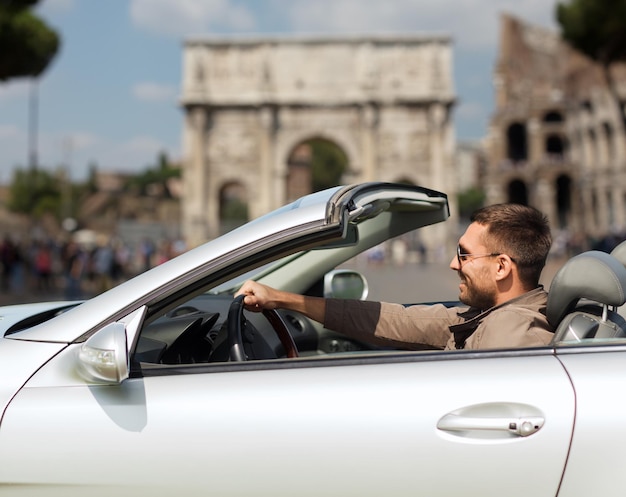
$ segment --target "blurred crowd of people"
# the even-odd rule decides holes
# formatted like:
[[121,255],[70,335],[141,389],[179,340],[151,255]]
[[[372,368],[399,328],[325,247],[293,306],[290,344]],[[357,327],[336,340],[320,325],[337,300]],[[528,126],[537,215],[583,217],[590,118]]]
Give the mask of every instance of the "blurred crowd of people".
[[168,240],[156,241],[146,238],[135,246],[130,246],[119,239],[99,237],[97,243],[90,245],[80,244],[74,241],[58,243],[53,240],[37,240],[27,243],[21,243],[6,235],[0,242],[0,283],[2,294],[15,297],[40,295],[46,298],[55,297],[72,300],[86,298],[100,293],[141,272],[145,271],[178,255],[186,250],[183,240]]

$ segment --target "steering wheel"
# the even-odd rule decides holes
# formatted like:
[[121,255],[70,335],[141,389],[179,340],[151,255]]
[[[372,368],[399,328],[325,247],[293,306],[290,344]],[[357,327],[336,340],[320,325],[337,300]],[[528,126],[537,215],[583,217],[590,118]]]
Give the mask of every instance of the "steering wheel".
[[[240,295],[234,299],[229,308],[227,319],[229,355],[231,361],[246,361],[247,359],[244,349],[242,330],[243,326],[246,321],[243,314],[244,306],[243,302],[244,296]],[[276,310],[263,310],[263,314],[275,331],[289,358],[294,358],[299,356],[297,348],[293,339],[283,319]]]

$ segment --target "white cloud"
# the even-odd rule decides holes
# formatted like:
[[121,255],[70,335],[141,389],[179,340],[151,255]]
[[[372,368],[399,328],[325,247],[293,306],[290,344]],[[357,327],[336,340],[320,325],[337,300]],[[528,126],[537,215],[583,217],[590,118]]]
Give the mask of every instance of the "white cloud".
[[132,0],[130,7],[131,18],[137,26],[152,32],[174,36],[182,36],[206,32],[212,29],[230,29],[238,31],[251,29],[255,26],[254,17],[250,11],[244,7],[233,3],[229,0]]
[[21,137],[22,133],[21,129],[19,127],[12,125],[4,125],[0,124],[0,141],[5,139],[12,140]]
[[75,150],[85,150],[97,145],[101,140],[100,138],[92,133],[84,131],[66,133],[63,137],[56,137],[56,141],[62,144],[62,147],[70,153]]
[[[166,152],[170,158],[175,158],[177,152],[153,137],[142,135],[131,137],[123,141],[114,140],[104,137],[94,136],[87,134],[73,136],[79,137],[71,155],[76,177],[83,177],[87,173],[88,165],[95,163],[100,170],[123,172],[139,172],[156,164],[158,156],[161,152]],[[80,142],[80,136],[83,136],[84,140]]]
[[[107,171],[136,173],[154,166],[161,152],[165,152],[171,159],[176,160],[179,156],[179,151],[174,147],[169,146],[152,137],[143,135],[132,137],[122,141],[84,131],[60,131],[52,133],[39,133],[37,147],[38,167],[54,170],[61,166],[66,168],[74,181],[82,181],[86,179],[91,165],[95,164],[100,171]],[[0,149],[2,153],[0,159],[0,182],[5,183],[10,180],[13,168],[26,166],[29,160],[28,141],[24,131],[18,127],[10,125],[0,125]]]
[[142,171],[149,167],[154,167],[160,153],[165,152],[171,159],[175,159],[178,155],[178,151],[150,136],[140,135],[131,138],[123,142],[113,143],[108,143],[106,147],[97,147],[98,153],[98,166],[103,170],[108,170],[122,172],[129,172],[133,173]]
[[486,118],[488,112],[486,108],[481,104],[477,102],[469,102],[460,104],[458,108],[455,111],[455,116],[461,120],[472,121],[478,119]]
[[131,153],[140,153],[144,154],[154,152],[155,157],[162,147],[161,142],[149,136],[143,135],[134,137],[123,144],[121,148]]
[[[554,10],[557,0],[461,0],[388,0],[383,2],[370,0],[267,0],[256,4],[257,9],[272,13],[276,17],[285,17],[289,30],[298,33],[423,33],[441,34],[451,36],[456,46],[464,50],[494,49],[498,42],[499,20],[501,13],[513,14],[529,22],[555,29]],[[249,31],[257,27],[255,13],[232,0],[131,0],[131,17],[138,26],[156,33],[180,36],[205,33],[214,30]],[[257,12],[259,20],[263,17]]]
[[[85,131],[70,131],[61,130],[53,132],[46,132],[40,131],[37,136],[37,162],[41,168],[55,169],[61,165],[75,167],[83,161],[86,154],[90,154],[101,146],[106,149],[102,138]],[[24,130],[18,129],[5,140],[2,131],[0,131],[0,146],[3,151],[3,159],[7,167],[23,166],[27,163],[29,140]]]
[[177,89],[170,85],[165,85],[152,82],[145,82],[141,83],[137,83],[132,90],[133,95],[138,99],[142,101],[156,102],[171,101],[175,99],[177,93]]
[[552,14],[556,0],[528,0],[521,2],[514,0],[440,0],[436,2],[429,0],[389,0],[385,2],[365,2],[361,0],[292,0],[288,5],[288,15],[295,30],[307,32],[358,32],[362,33],[381,32],[419,32],[451,35],[457,46],[474,50],[484,48],[494,47],[497,42],[500,13],[507,12],[518,16],[527,21],[553,27]]
[[80,164],[87,164],[94,161],[101,170],[132,172],[141,171],[156,164],[158,156],[161,152],[166,152],[171,159],[176,157],[175,150],[153,137],[145,135],[139,135],[120,142],[100,137],[89,146],[77,151],[75,155],[82,160],[75,161]]

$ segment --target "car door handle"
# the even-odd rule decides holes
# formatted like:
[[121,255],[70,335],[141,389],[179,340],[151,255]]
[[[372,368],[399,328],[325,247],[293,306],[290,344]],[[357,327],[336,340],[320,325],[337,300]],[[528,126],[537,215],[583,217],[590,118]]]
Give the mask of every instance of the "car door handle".
[[534,434],[544,425],[544,419],[539,416],[526,416],[517,418],[513,417],[480,417],[468,416],[451,413],[444,416],[437,422],[437,428],[444,431],[451,431],[455,432],[464,431],[501,431],[524,437]]

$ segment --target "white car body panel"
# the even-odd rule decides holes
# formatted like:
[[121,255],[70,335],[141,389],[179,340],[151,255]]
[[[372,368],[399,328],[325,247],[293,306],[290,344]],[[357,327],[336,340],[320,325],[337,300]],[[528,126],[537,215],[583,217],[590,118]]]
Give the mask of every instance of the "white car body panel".
[[[571,452],[561,490],[561,496],[586,495],[601,495],[605,497],[622,497],[626,491],[626,473],[622,467],[622,461],[626,460],[626,430],[622,429],[626,413],[624,395],[624,377],[626,373],[626,346],[614,346],[606,347],[590,347],[571,353],[566,352],[559,355],[570,376],[576,390],[577,413]],[[597,487],[600,482],[606,483],[601,490]]]
[[67,346],[66,344],[35,343],[14,341],[4,338],[0,338],[0,412],[4,412],[7,405],[18,391],[32,376],[39,368]]
[[[13,481],[30,495],[49,495],[38,491],[38,484],[52,484],[65,496],[80,495],[84,485],[92,485],[90,495],[100,495],[128,486],[140,494],[163,495],[255,495],[280,496],[357,495],[361,497],[387,495],[460,495],[555,496],[567,457],[575,414],[574,395],[568,378],[559,362],[548,351],[539,355],[490,358],[487,363],[454,352],[436,361],[432,354],[412,354],[416,361],[381,364],[366,356],[361,365],[324,360],[286,369],[259,368],[259,364],[246,363],[235,371],[200,374],[175,374],[127,380],[118,386],[81,386],[68,371],[63,380],[64,365],[48,376],[52,363],[66,361],[61,356],[41,371],[18,394],[6,414],[0,432],[0,481]],[[523,404],[539,411],[546,422],[538,432],[526,437],[513,436],[505,431],[446,432],[436,428],[440,418],[461,408],[490,403],[509,407],[513,419],[517,405]],[[39,469],[35,475],[24,459]]]

